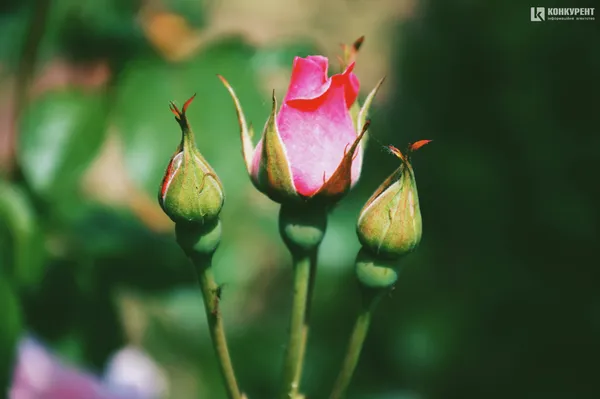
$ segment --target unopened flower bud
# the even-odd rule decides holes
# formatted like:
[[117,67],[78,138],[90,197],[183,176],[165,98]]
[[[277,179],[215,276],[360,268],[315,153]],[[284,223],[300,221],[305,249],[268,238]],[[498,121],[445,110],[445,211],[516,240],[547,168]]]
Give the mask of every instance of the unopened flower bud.
[[421,140],[411,145],[404,156],[400,150],[390,146],[390,150],[403,161],[400,166],[377,190],[362,209],[358,220],[357,233],[360,241],[364,247],[374,254],[382,258],[395,259],[411,252],[417,247],[421,239],[422,231],[422,222],[416,183],[414,174],[409,157],[412,152],[431,141],[429,140]]
[[170,108],[182,130],[182,140],[169,163],[159,191],[158,200],[163,211],[175,222],[189,222],[203,225],[210,222],[214,222],[218,217],[224,202],[224,195],[222,185],[215,172],[201,154],[196,147],[193,134],[186,117],[186,111],[194,96],[184,104],[181,112],[175,104],[171,103]]
[[362,166],[364,139],[369,125],[367,115],[374,97],[383,82],[382,79],[366,98],[362,106],[358,106],[359,81],[354,72],[356,53],[362,42],[362,37],[352,47],[344,48],[344,59],[340,58],[344,71],[329,77],[328,72],[329,60],[322,56],[295,57],[289,86],[280,108],[273,93],[271,113],[259,142],[254,146],[252,138],[253,130],[247,124],[240,102],[231,86],[221,75],[220,78],[232,96],[236,110],[241,134],[243,155],[249,175],[256,188],[276,202],[283,204],[307,203],[330,207],[342,199],[358,181]]

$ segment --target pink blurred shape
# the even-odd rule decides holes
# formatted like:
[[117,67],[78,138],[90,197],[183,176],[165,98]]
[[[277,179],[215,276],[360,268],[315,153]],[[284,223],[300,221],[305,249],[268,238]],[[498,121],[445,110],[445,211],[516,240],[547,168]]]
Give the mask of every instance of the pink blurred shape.
[[113,358],[112,366],[109,367],[110,375],[107,382],[90,373],[75,368],[64,363],[36,340],[30,337],[26,337],[21,340],[18,349],[18,356],[13,378],[13,382],[8,399],[154,399],[160,397],[161,392],[152,389],[156,384],[144,384],[144,381],[159,381],[152,373],[159,373],[158,367],[141,352],[136,352],[136,359],[132,362],[127,357]]

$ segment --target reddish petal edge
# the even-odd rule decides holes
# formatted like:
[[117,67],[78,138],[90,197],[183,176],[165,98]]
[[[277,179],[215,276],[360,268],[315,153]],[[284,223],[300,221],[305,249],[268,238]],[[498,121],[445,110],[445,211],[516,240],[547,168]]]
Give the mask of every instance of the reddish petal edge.
[[359,80],[353,72],[356,63],[351,63],[343,73],[333,75],[322,88],[326,89],[316,97],[306,98],[301,97],[285,99],[286,104],[292,107],[303,110],[313,110],[319,107],[331,87],[340,86],[344,86],[344,97],[346,102],[346,106],[349,110],[357,99],[360,86]]
[[291,100],[311,100],[322,96],[329,88],[331,84],[331,79],[327,77],[328,59],[322,56],[310,56],[305,58],[299,57],[294,58],[290,80],[284,99],[284,103]]

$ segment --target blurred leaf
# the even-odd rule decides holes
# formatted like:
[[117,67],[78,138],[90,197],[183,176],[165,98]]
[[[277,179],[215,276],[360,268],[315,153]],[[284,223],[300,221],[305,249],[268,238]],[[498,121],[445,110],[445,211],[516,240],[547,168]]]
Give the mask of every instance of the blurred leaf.
[[86,168],[97,154],[104,140],[106,129],[107,102],[104,93],[89,94],[73,90],[49,92],[34,102],[27,108],[21,120],[20,141],[18,150],[24,173],[29,183],[35,192],[50,199],[57,200],[61,197],[72,194]]
[[216,76],[217,72],[226,75],[236,90],[246,108],[247,116],[254,116],[262,107],[262,98],[249,62],[255,51],[240,40],[233,39],[217,43],[186,63],[173,65],[157,60],[140,59],[128,66],[119,85],[120,91],[118,95],[115,121],[123,138],[126,166],[134,182],[145,189],[150,195],[155,196],[167,164],[180,141],[180,130],[168,108],[169,99],[181,104],[195,93],[199,93],[188,113],[200,149],[229,189],[240,185],[227,184],[227,180],[246,181],[239,149],[239,136],[235,112],[229,95]]
[[140,224],[139,220],[129,213],[122,211],[105,207],[95,204],[86,204],[80,213],[75,215],[70,219],[71,225],[71,229],[80,237],[86,237],[79,243],[88,255],[98,258],[105,256],[111,256],[115,254],[125,254],[134,252],[133,248],[144,245],[140,241],[156,239],[147,228]]
[[67,22],[61,31],[61,37],[71,57],[86,59],[96,59],[100,57],[108,57],[112,59],[127,59],[143,48],[143,36],[136,20],[136,16],[138,9],[138,2],[114,0],[101,0],[84,2],[75,1],[76,6],[69,16]]
[[208,340],[208,333],[207,324],[203,302],[202,295],[199,289],[195,286],[188,288],[178,288],[158,299],[154,304],[156,313],[166,325],[174,329],[182,336],[189,336],[184,342],[200,342]]
[[174,12],[183,16],[195,27],[202,27],[205,22],[205,12],[207,4],[212,0],[172,0],[165,3],[170,11]]
[[2,309],[2,323],[0,323],[0,390],[5,390],[9,385],[11,380],[13,361],[16,355],[16,348],[21,330],[22,326],[21,313],[17,298],[13,290],[8,281],[0,269],[0,309]]
[[54,342],[64,337],[76,328],[76,322],[79,316],[77,308],[86,302],[83,296],[78,297],[76,281],[76,275],[78,267],[77,263],[73,261],[48,259],[46,273],[37,290],[29,295],[22,295],[21,300],[24,315],[28,330],[32,331],[49,342]]
[[144,59],[134,61],[128,65],[121,80],[118,85],[119,89],[115,114],[116,124],[123,138],[125,163],[128,172],[133,181],[139,186],[144,188],[150,193],[156,195],[162,176],[170,157],[178,143],[178,127],[168,109],[168,100],[182,101],[186,95],[191,96],[193,89],[186,93],[182,90],[179,72],[167,64],[159,60],[148,60]]
[[44,273],[45,259],[44,237],[38,227],[38,222],[30,201],[22,189],[0,180],[0,224],[4,224],[8,229],[12,248],[4,248],[12,253],[11,259],[1,259],[12,264],[7,271],[19,287],[29,288],[38,285]]
[[255,69],[263,73],[267,73],[275,71],[282,68],[291,70],[294,57],[305,57],[311,55],[321,54],[322,52],[312,40],[308,39],[294,38],[294,41],[278,43],[262,47],[258,50],[253,58],[252,62]]
[[90,260],[88,264],[80,264],[78,280],[80,289],[85,291],[99,283],[99,279],[104,280],[109,284],[121,284],[147,291],[157,291],[169,290],[174,286],[187,282],[194,283],[192,270],[186,257],[176,243],[174,237],[168,234],[158,235],[150,231],[132,214],[123,210],[117,210],[93,203],[83,203],[62,220],[67,221],[71,236],[69,245]]
[[138,30],[135,20],[135,14],[137,10],[137,2],[124,2],[116,0],[103,0],[82,2],[77,0],[58,0],[52,2],[50,11],[47,16],[47,27],[40,48],[40,58],[44,60],[53,58],[60,53],[66,53],[70,58],[85,59],[112,56],[117,56],[127,50],[131,55],[131,42],[141,39],[141,35],[136,34]]
[[[26,7],[20,7],[5,14],[0,12],[0,63],[12,69],[16,66],[25,37],[25,31],[27,24],[28,11]],[[1,65],[0,72],[3,72]]]

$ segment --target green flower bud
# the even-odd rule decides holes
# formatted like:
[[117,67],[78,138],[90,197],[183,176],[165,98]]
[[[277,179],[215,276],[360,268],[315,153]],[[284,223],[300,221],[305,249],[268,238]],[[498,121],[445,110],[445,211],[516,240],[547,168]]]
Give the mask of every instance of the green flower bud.
[[213,222],[217,219],[224,202],[224,195],[222,185],[215,172],[201,154],[196,147],[193,134],[185,114],[189,105],[195,97],[195,95],[184,104],[181,112],[171,101],[170,108],[182,130],[182,140],[169,163],[159,191],[158,200],[163,211],[175,222],[190,222],[202,225]]
[[402,163],[398,169],[382,184],[364,206],[358,219],[357,233],[360,241],[365,248],[380,257],[385,258],[396,259],[413,251],[418,245],[421,239],[422,231],[422,222],[416,183],[414,173],[408,155],[413,151],[430,142],[430,140],[421,140],[410,146],[405,157],[396,147],[390,146],[390,150],[401,159]]

